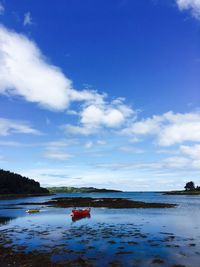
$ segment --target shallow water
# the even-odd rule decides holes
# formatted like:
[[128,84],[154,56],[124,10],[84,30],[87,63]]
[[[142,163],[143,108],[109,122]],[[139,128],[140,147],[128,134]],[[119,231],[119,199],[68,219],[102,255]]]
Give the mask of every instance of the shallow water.
[[181,264],[185,266],[200,267],[200,196],[183,196],[163,195],[159,193],[151,192],[129,192],[127,193],[97,193],[83,194],[79,193],[69,194],[58,194],[54,197],[66,196],[70,197],[74,196],[105,197],[123,197],[131,199],[152,202],[158,202],[177,203],[178,207],[167,209],[116,209],[92,208],[91,217],[82,219],[75,222],[69,216],[71,209],[54,208],[44,206],[31,206],[36,208],[41,208],[41,212],[36,214],[26,214],[25,210],[32,207],[30,206],[20,206],[19,203],[26,202],[37,202],[46,201],[53,196],[36,197],[12,200],[0,200],[0,216],[5,217],[12,217],[12,220],[8,220],[0,225],[0,229],[1,237],[0,242],[6,246],[11,246],[18,251],[29,251],[38,250],[52,253],[52,261],[57,262],[70,259],[74,259],[80,256],[95,266],[108,266],[108,263],[117,265],[138,266],[172,266],[176,264]]

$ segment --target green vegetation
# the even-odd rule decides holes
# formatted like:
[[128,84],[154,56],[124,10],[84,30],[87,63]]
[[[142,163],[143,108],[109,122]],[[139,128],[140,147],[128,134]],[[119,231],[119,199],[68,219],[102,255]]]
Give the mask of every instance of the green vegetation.
[[188,182],[187,182],[184,188],[186,189],[184,190],[175,191],[165,192],[165,194],[172,195],[200,195],[200,186],[195,186],[195,183],[192,181]]
[[15,173],[8,171],[7,171],[0,169],[0,193],[1,195],[16,194],[45,194],[50,192],[45,188],[40,187],[40,184],[32,179],[27,178]]
[[195,187],[195,183],[192,181],[188,182],[187,182],[184,188],[185,188],[186,191],[200,191],[200,187],[198,186]]
[[73,187],[51,187],[47,189],[50,191],[48,192],[53,193],[59,193],[63,192],[70,193],[76,193],[76,192],[81,193],[85,193],[102,192],[122,192],[118,190],[106,189],[99,189],[92,187],[83,187],[79,188]]

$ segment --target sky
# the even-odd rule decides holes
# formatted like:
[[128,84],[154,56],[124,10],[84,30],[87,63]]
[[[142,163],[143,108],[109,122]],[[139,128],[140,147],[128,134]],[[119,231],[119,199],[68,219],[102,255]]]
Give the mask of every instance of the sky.
[[191,180],[200,186],[200,0],[84,0],[45,0],[40,2],[32,0],[0,0],[0,168],[16,172],[39,181],[42,186],[93,186],[99,188],[110,188],[128,191],[154,191],[179,189],[183,188],[186,182]]

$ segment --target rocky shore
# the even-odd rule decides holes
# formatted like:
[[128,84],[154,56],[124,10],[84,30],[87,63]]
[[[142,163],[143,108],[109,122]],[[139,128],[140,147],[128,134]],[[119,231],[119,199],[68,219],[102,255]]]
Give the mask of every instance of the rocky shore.
[[176,204],[162,203],[156,203],[137,201],[121,198],[99,198],[81,197],[77,197],[69,198],[71,197],[66,197],[64,198],[53,198],[52,200],[45,202],[26,202],[18,204],[20,205],[43,205],[52,206],[60,208],[81,207],[91,207],[102,208],[100,207],[117,209],[124,208],[171,208],[176,206]]

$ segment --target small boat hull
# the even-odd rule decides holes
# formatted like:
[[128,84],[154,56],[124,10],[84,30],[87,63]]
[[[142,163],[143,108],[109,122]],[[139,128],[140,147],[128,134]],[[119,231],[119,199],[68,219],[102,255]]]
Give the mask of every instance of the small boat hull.
[[71,215],[73,217],[85,217],[89,215],[90,215],[90,208],[86,208],[88,209],[78,209],[80,210],[76,209],[72,210]]
[[25,212],[27,213],[37,213],[41,211],[38,209],[30,209]]

